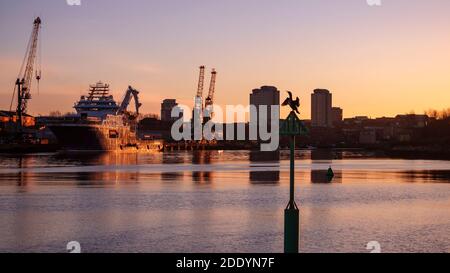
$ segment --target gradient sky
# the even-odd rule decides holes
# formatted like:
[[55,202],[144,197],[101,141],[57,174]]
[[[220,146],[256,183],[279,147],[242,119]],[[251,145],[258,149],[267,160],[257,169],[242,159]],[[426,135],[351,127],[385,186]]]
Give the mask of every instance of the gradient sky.
[[387,116],[414,111],[418,114],[430,108],[442,109],[450,107],[450,0],[382,0],[382,7],[369,7],[365,0],[118,0],[82,0],[82,6],[68,6],[65,0],[0,0],[0,109],[8,109],[13,89],[35,16],[41,16],[43,20],[42,38],[42,77],[39,96],[36,89],[29,106],[31,114],[46,114],[51,110],[69,111],[80,95],[84,94],[89,84],[101,80],[110,83],[115,97],[120,99],[129,84],[139,90],[144,104],[142,111],[146,113],[159,113],[161,99],[176,98],[181,102],[191,106],[196,90],[199,65],[203,64],[210,68],[215,67],[219,72],[218,77],[216,103],[221,105],[230,104],[248,104],[250,90],[263,85],[275,85],[281,90],[292,90],[302,99],[302,118],[310,118],[310,94],[314,88],[328,88],[333,94],[333,105],[343,107],[346,118],[358,115]]

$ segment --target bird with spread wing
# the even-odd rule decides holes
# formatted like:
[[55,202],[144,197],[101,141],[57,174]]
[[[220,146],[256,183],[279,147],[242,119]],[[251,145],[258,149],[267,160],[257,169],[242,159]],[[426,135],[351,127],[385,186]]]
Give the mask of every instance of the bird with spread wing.
[[282,104],[282,106],[290,106],[292,110],[299,114],[301,113],[298,110],[298,109],[300,106],[300,101],[298,97],[294,101],[293,98],[292,92],[288,91],[286,92],[290,95],[289,96]]

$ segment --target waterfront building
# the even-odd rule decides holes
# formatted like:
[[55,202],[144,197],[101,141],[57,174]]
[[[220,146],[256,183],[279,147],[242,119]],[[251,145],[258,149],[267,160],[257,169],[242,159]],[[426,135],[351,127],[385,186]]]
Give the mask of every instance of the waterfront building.
[[333,126],[338,126],[342,123],[343,119],[343,109],[338,107],[332,107],[332,111],[331,117]]
[[[250,105],[254,105],[259,113],[255,116],[250,112],[250,122],[257,122],[258,126],[258,140],[259,138],[259,130],[260,120],[259,111],[262,106],[267,106],[267,125],[268,131],[271,131],[271,123],[272,121],[271,116],[272,106],[278,106],[279,108],[280,102],[280,91],[276,87],[272,86],[263,86],[260,88],[254,89],[250,95]],[[279,120],[279,116],[275,119]]]
[[[13,132],[17,129],[17,125],[18,117],[16,112],[12,111],[0,110],[0,134],[9,132]],[[35,118],[32,116],[27,114],[23,114],[22,120],[24,128],[25,127],[30,127],[35,126]]]
[[332,94],[328,90],[324,89],[316,89],[311,96],[311,109],[312,127],[332,127]]
[[179,118],[176,117],[174,118],[171,117],[172,109],[178,106],[178,102],[177,104],[176,99],[165,99],[161,104],[161,121],[165,122],[169,122],[174,121]]

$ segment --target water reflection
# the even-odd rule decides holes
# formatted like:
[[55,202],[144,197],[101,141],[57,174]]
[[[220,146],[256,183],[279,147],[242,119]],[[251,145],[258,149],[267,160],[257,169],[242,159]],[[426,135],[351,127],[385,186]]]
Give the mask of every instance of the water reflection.
[[[212,164],[214,163],[212,155],[212,151],[199,150],[201,151],[193,151],[192,154],[192,164],[195,165],[203,165],[208,164],[206,165]],[[211,171],[193,171],[192,174],[193,181],[197,183],[203,183],[208,184],[212,182],[212,180],[213,176]]]
[[342,171],[338,170],[334,170],[334,176],[330,176],[328,172],[328,170],[311,170],[311,182],[319,184],[324,183],[342,183],[343,173]]
[[343,152],[338,150],[328,149],[315,149],[311,151],[311,160],[329,161],[330,162],[333,160],[338,160],[343,159]]
[[[3,169],[11,169],[15,171],[0,173],[0,182],[3,184],[16,183],[20,191],[26,191],[29,186],[35,182],[42,184],[55,185],[59,183],[69,183],[81,186],[88,185],[105,185],[116,184],[119,182],[138,182],[140,175],[138,169],[135,171],[119,172],[112,166],[136,165],[139,163],[138,158],[136,154],[97,153],[91,153],[87,154],[71,154],[21,155],[0,157],[0,162]],[[76,171],[66,171],[72,167],[81,167],[84,166],[111,166],[108,170],[90,171],[84,171],[83,168],[75,168]],[[43,168],[55,168],[61,172],[56,171],[48,172],[38,172]]]
[[[337,151],[330,149],[319,149],[311,151],[311,157],[312,163],[324,163],[328,165],[332,170],[333,168],[333,160],[339,160],[343,158],[343,154],[341,151]],[[328,169],[319,170],[311,169],[311,183],[342,183],[343,176],[343,172],[340,170],[333,170],[334,176],[331,176]]]
[[[29,251],[64,252],[68,240],[81,240],[86,252],[259,252],[281,252],[283,248],[283,210],[286,205],[289,181],[288,151],[269,153],[242,151],[183,151],[155,154],[47,155],[0,157],[0,251]],[[297,159],[298,198],[302,217],[301,252],[322,252],[327,251],[350,252],[366,251],[364,247],[368,240],[383,240],[386,251],[410,251],[413,246],[420,251],[448,251],[450,169],[447,162],[363,158],[339,159],[341,153],[329,151],[297,151],[305,158]],[[323,186],[311,183],[324,183],[328,166],[332,166],[335,174],[333,182],[343,183]],[[177,183],[167,183],[168,179]]]
[[[280,171],[267,171],[261,170],[261,167],[255,166],[250,167],[249,177],[251,184],[277,184],[280,180]],[[251,151],[249,158],[250,163],[269,163],[266,167],[272,167],[270,166],[278,167],[280,162],[280,151],[267,152],[255,151]]]
[[[162,164],[184,164],[185,162],[185,154],[179,153],[173,153],[167,152],[169,153],[163,153],[162,156]],[[161,172],[161,179],[167,181],[174,181],[183,179],[184,173],[180,172]]]
[[59,153],[52,155],[49,161],[50,165],[53,162],[59,162],[67,166],[71,165],[74,166],[81,166],[104,165],[108,166],[129,165],[135,165],[139,163],[139,155],[136,153],[78,153],[70,154]]
[[[229,175],[242,175],[247,176],[240,182],[255,184],[275,184],[288,177],[289,159],[289,151],[273,152],[247,151],[177,151],[173,152],[149,154],[123,153],[89,154],[52,154],[13,156],[0,156],[0,185],[17,185],[19,190],[28,190],[30,186],[37,183],[46,185],[73,184],[81,186],[92,185],[112,185],[122,183],[138,183],[144,181],[175,181],[179,182],[187,180],[192,182],[209,184],[223,176],[220,172],[225,172]],[[331,150],[312,150],[310,151],[297,151],[296,163],[304,167],[296,172],[309,172],[309,181],[313,183],[328,183],[327,168],[332,167],[334,174],[332,182],[337,183],[347,183],[389,178],[393,181],[404,182],[431,182],[450,183],[450,170],[444,161],[402,160],[363,158],[355,158],[347,159],[345,153]],[[234,168],[238,169],[233,173]]]
[[[62,154],[57,154],[54,156],[54,160],[61,161],[66,161],[70,164],[78,166],[112,166],[135,165],[139,164],[138,155],[134,153],[125,154],[115,153],[91,153],[89,154],[71,154],[70,156]],[[58,180],[67,176],[65,180],[72,179],[76,181],[76,185],[81,186],[92,185],[90,186],[109,185],[117,184],[120,182],[135,183],[139,183],[139,173],[137,170],[134,172],[120,172],[111,167],[111,170],[94,172],[77,171],[70,174],[61,174],[58,178]]]
[[[26,172],[22,171],[21,171],[17,173],[16,180],[15,178],[18,187],[18,191],[21,192],[26,192],[27,190],[27,186],[29,185],[30,181],[30,174]],[[32,159],[31,157],[25,157],[19,156],[17,159],[17,167],[21,169],[30,166]]]
[[24,169],[34,165],[34,160],[32,156],[26,156],[28,155],[20,156],[15,155],[13,156],[9,156],[4,158],[0,158],[0,169],[8,170],[14,168],[20,171],[14,172],[6,172],[0,173],[0,185],[13,185],[17,186],[17,192],[27,192],[32,184],[33,180],[33,176],[31,172],[24,171]]
[[423,170],[421,171],[410,171],[404,172],[399,176],[401,176],[403,180],[412,182],[416,183],[417,182],[434,183],[438,182],[439,183],[450,183],[450,171],[444,170]]

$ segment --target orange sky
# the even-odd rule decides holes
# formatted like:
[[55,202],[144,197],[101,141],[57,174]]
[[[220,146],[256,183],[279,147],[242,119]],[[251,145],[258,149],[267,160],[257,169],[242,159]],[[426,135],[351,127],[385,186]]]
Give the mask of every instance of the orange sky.
[[[344,116],[368,115],[372,117],[389,116],[413,111],[421,113],[430,108],[441,109],[450,107],[450,20],[448,15],[450,1],[433,0],[429,1],[383,1],[382,7],[368,7],[363,0],[354,0],[333,2],[321,0],[315,1],[258,1],[154,1],[96,1],[77,8],[47,0],[37,3],[29,0],[16,3],[2,0],[0,11],[0,34],[7,39],[0,44],[0,109],[8,109],[15,79],[17,75],[31,28],[32,18],[37,14],[43,17],[42,47],[43,73],[39,95],[35,87],[29,109],[32,114],[46,114],[52,110],[69,111],[80,95],[84,94],[89,84],[100,80],[110,83],[115,97],[119,100],[129,84],[140,90],[144,113],[159,113],[160,103],[164,98],[174,98],[190,106],[196,91],[199,64],[217,68],[218,76],[216,102],[221,105],[230,104],[248,104],[250,90],[263,85],[275,85],[281,90],[292,90],[302,101],[302,118],[310,118],[310,94],[314,88],[328,88],[333,94],[333,105],[344,108]],[[27,20],[17,21],[19,11]]]

